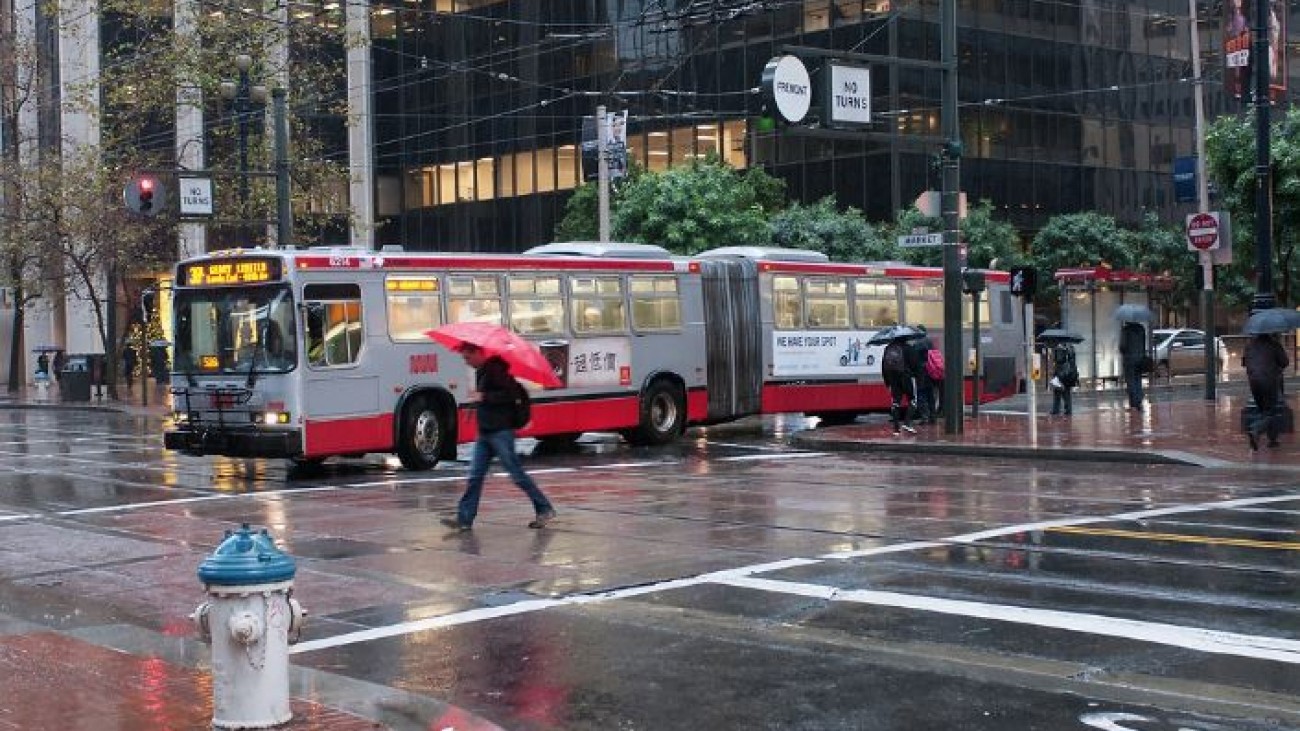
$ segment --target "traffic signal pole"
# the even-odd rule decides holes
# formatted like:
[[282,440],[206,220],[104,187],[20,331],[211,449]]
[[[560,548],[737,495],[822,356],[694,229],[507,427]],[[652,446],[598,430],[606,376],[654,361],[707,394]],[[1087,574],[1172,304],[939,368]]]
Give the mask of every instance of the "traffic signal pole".
[[941,211],[944,224],[943,267],[944,295],[943,309],[944,333],[943,351],[945,362],[943,397],[944,429],[945,434],[961,434],[964,426],[964,376],[963,337],[961,317],[960,243],[959,216],[960,159],[962,148],[957,113],[957,43],[956,0],[943,0],[942,10],[941,49],[943,72],[942,103],[941,108],[943,135]]

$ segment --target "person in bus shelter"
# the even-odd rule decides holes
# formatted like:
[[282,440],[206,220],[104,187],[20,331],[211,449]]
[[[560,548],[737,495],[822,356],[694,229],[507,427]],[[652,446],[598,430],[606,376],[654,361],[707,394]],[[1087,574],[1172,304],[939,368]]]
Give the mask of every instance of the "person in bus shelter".
[[508,366],[501,358],[489,355],[479,347],[466,343],[457,348],[467,365],[475,369],[475,390],[479,393],[478,413],[478,435],[473,448],[466,490],[458,504],[457,516],[439,519],[442,524],[460,531],[470,531],[477,514],[485,477],[492,457],[496,457],[515,483],[532,501],[536,517],[527,527],[537,529],[543,528],[556,517],[556,512],[548,499],[524,470],[515,449],[515,432],[511,425],[514,407],[514,392],[519,386],[509,371]]

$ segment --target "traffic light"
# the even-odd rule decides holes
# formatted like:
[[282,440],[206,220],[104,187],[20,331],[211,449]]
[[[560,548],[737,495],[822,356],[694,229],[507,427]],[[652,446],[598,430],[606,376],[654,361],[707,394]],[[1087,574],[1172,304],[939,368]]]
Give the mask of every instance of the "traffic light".
[[1029,299],[1034,296],[1036,288],[1036,269],[1032,267],[1011,267],[1010,272],[1010,290],[1011,294]]
[[128,209],[145,216],[155,216],[162,212],[166,199],[166,189],[158,177],[150,174],[140,174],[132,178],[124,187],[123,196],[124,202]]

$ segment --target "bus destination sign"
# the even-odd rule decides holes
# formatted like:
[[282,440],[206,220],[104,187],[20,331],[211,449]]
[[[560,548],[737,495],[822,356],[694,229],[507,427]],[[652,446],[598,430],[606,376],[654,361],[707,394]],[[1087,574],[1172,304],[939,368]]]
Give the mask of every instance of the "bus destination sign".
[[184,286],[226,286],[263,283],[279,280],[281,276],[280,261],[276,259],[260,258],[241,258],[209,261],[187,265],[183,269],[181,280]]

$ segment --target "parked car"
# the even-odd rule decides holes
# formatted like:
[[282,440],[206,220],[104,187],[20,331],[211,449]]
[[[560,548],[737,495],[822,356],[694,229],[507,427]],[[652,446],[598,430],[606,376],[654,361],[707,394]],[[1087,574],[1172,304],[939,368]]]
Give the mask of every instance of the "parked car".
[[[1205,369],[1205,347],[1206,337],[1204,331],[1177,327],[1176,329],[1155,329],[1152,334],[1157,374],[1164,377],[1189,373],[1203,373]],[[1228,353],[1227,347],[1221,338],[1215,338],[1219,362],[1219,370],[1223,370],[1227,363]]]

